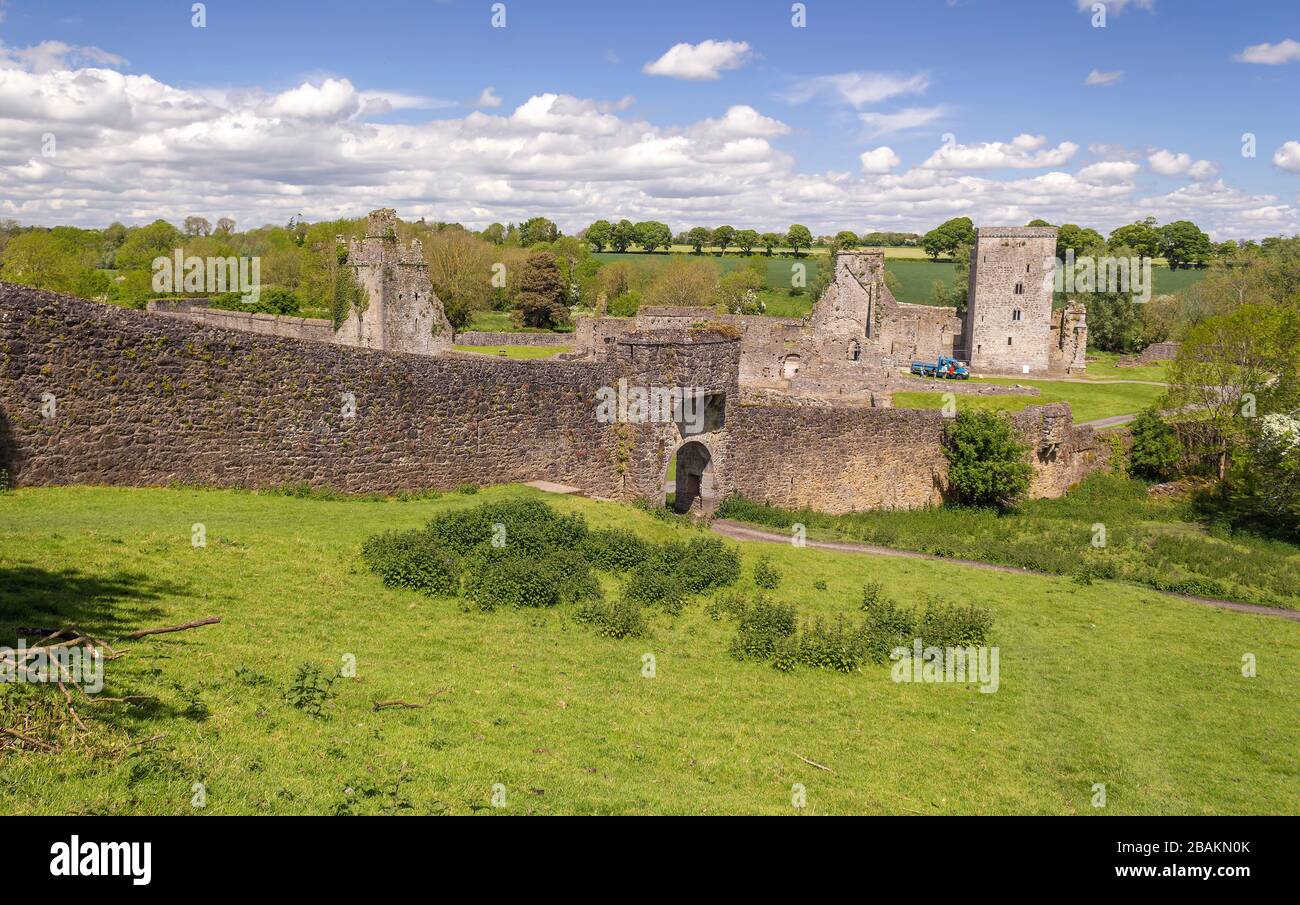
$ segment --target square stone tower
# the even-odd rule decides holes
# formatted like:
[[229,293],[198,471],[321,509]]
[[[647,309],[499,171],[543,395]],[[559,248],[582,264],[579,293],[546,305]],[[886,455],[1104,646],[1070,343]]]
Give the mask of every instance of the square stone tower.
[[1055,227],[979,227],[971,258],[967,308],[963,323],[962,345],[973,372],[1046,373],[1051,367],[1053,331],[1052,299],[1056,262],[1055,254],[1057,231]]
[[347,263],[363,293],[363,302],[351,312],[336,333],[336,341],[343,344],[397,352],[436,354],[452,345],[453,330],[445,315],[443,306],[433,290],[419,240],[415,239],[406,247],[397,238],[397,215],[394,209],[380,209],[369,213],[365,238],[349,240]]

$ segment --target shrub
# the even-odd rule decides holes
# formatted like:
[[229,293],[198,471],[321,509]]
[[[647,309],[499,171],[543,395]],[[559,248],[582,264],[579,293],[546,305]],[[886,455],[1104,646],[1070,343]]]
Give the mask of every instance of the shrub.
[[581,549],[588,561],[596,567],[609,571],[622,572],[634,568],[648,559],[651,554],[651,545],[628,529],[616,528],[588,532]]
[[516,552],[508,552],[488,547],[468,562],[465,583],[465,595],[483,610],[490,611],[504,606],[525,607],[549,607],[558,604],[562,597],[562,590],[559,582],[551,570],[538,567],[535,561]]
[[637,603],[624,598],[613,602],[593,601],[587,603],[577,612],[576,619],[595,627],[598,633],[609,638],[644,637],[648,632],[641,606]]
[[760,595],[751,606],[745,608],[739,620],[738,632],[731,644],[730,653],[738,659],[767,660],[773,656],[781,640],[793,635],[796,629],[796,614],[793,606],[770,603]]
[[756,563],[754,569],[754,582],[757,587],[768,590],[773,590],[778,587],[782,579],[782,573],[773,566],[767,557],[762,557]]
[[456,595],[459,590],[459,564],[453,552],[442,546],[434,535],[421,529],[402,532],[388,532],[370,537],[362,546],[362,556],[367,565],[387,586],[411,589],[429,595]]
[[741,592],[730,592],[718,596],[711,601],[706,609],[707,613],[712,620],[719,621],[725,616],[730,616],[738,620],[742,617],[746,609],[746,598]]
[[479,489],[477,484],[471,483],[462,483],[455,488],[455,492],[468,495],[476,495]]
[[863,656],[873,662],[882,663],[888,660],[891,652],[897,647],[908,646],[916,634],[916,621],[912,610],[900,606],[890,598],[879,595],[868,604],[865,600],[867,595],[864,591],[864,604],[866,615],[863,625],[864,635]]
[[677,580],[675,574],[665,572],[652,562],[646,562],[634,569],[625,586],[623,596],[642,605],[658,605],[673,614],[680,613],[685,603],[686,591]]
[[1130,426],[1132,441],[1129,457],[1129,472],[1135,476],[1160,481],[1166,480],[1174,474],[1181,457],[1181,446],[1173,427],[1162,419],[1155,411],[1149,409],[1140,413]]
[[989,610],[973,605],[953,605],[932,601],[926,607],[918,623],[918,634],[926,646],[947,647],[961,647],[984,644],[989,638],[992,628],[992,614]]
[[[741,569],[740,557],[737,551],[716,538],[701,537],[691,539],[686,545],[684,551],[674,564],[674,571],[682,587],[689,593],[697,593],[733,584],[739,577]],[[677,545],[671,545],[674,549],[671,554],[665,556],[665,563],[671,560]]]
[[856,670],[860,662],[866,657],[868,645],[865,624],[854,629],[848,626],[842,615],[833,625],[827,626],[820,618],[810,624],[806,623],[798,636],[797,661],[812,668],[826,668],[841,672],[850,672]]
[[977,507],[1013,508],[1029,489],[1033,468],[1027,460],[1028,447],[1017,439],[1013,423],[996,411],[965,411],[949,424],[945,436],[944,452],[949,464],[949,481],[951,489],[958,502]]

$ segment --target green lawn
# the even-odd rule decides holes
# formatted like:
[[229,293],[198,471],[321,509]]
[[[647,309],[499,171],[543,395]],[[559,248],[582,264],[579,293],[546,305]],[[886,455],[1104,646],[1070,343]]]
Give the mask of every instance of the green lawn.
[[1116,363],[1120,357],[1119,354],[1089,350],[1088,355],[1086,375],[1081,375],[1089,379],[1112,380],[1146,380],[1162,382],[1167,381],[1170,362],[1159,361],[1144,365],[1125,367],[1118,367]]
[[[1300,624],[1171,600],[1128,585],[982,572],[944,563],[848,555],[791,546],[761,546],[785,577],[773,596],[815,616],[856,615],[863,584],[873,580],[907,603],[937,594],[990,607],[1000,656],[1000,689],[983,695],[974,686],[895,684],[886,665],[847,675],[803,668],[789,674],[727,656],[734,623],[710,619],[698,601],[678,617],[652,616],[653,637],[618,641],[599,637],[564,610],[479,612],[460,601],[386,589],[358,560],[360,542],[378,530],[419,526],[439,510],[532,491],[510,487],[408,502],[321,499],[182,489],[54,488],[0,494],[0,637],[12,641],[16,626],[74,621],[97,634],[119,636],[128,629],[220,614],[221,624],[121,645],[128,655],[108,664],[107,694],[154,694],[158,704],[83,706],[92,732],[84,746],[57,754],[0,752],[0,813],[193,813],[194,782],[206,784],[206,813],[792,813],[792,786],[806,786],[807,813],[1294,813],[1300,809]],[[287,705],[283,693],[299,663],[309,661],[331,672],[355,655],[356,676],[335,682],[335,700],[320,719]],[[661,540],[692,530],[622,505],[548,496],[558,509],[583,512],[593,526],[621,525]],[[8,713],[34,689],[6,686],[0,693]],[[373,702],[397,698],[424,708],[373,711]],[[1094,782],[1108,787],[1105,811],[1090,807]],[[745,587],[759,548],[742,544]],[[1246,652],[1258,658],[1258,678],[1241,677]],[[191,546],[191,525],[206,525],[207,547]],[[488,805],[497,783],[505,786],[506,809]],[[656,657],[655,678],[641,675],[646,653]]]
[[[955,394],[958,410],[990,410],[1018,412],[1029,406],[1065,401],[1071,405],[1075,422],[1091,421],[1095,419],[1138,412],[1154,404],[1164,391],[1164,387],[1145,384],[1101,383],[1080,383],[1060,381],[1011,378],[972,378],[973,382],[1028,386],[1040,389],[1040,395],[979,396],[962,393]],[[940,391],[903,391],[894,393],[894,405],[899,408],[930,409],[942,408],[944,394]]]
[[480,353],[497,356],[501,356],[513,359],[528,360],[549,358],[560,353],[572,351],[571,347],[551,346],[484,346],[456,345],[454,348],[460,351]]

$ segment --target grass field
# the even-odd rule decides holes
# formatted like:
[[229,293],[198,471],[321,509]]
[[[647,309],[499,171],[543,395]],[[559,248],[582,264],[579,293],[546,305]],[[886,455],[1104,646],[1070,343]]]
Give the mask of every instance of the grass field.
[[548,358],[563,352],[571,351],[570,347],[550,346],[483,346],[457,345],[453,348],[462,351],[501,356],[513,359],[526,360],[543,359]]
[[[1083,422],[1112,416],[1136,413],[1152,405],[1164,393],[1164,387],[1145,384],[1103,383],[1088,383],[1012,378],[971,378],[975,382],[1034,387],[1040,390],[1040,395],[979,396],[960,393],[955,394],[958,410],[988,410],[1018,412],[1029,406],[1065,401],[1071,405],[1075,422]],[[943,393],[938,391],[901,391],[893,394],[894,405],[899,408],[938,409],[943,407]]]
[[1100,380],[1145,380],[1167,382],[1169,361],[1158,361],[1150,364],[1128,367],[1118,367],[1116,363],[1120,356],[1113,353],[1089,350],[1085,378]]
[[[563,609],[481,612],[460,602],[387,589],[358,562],[358,547],[374,531],[419,526],[438,511],[532,491],[512,487],[412,501],[344,501],[184,489],[23,489],[0,497],[0,637],[11,641],[17,625],[75,622],[99,635],[120,636],[126,629],[220,614],[221,624],[121,645],[130,653],[108,664],[106,694],[154,694],[157,705],[104,705],[87,716],[101,747],[55,754],[0,753],[0,813],[193,813],[194,783],[206,786],[206,813],[792,813],[792,787],[806,786],[807,813],[1295,813],[1300,807],[1300,623],[1214,610],[1121,584],[980,572],[952,564],[850,555],[790,546],[761,546],[785,578],[772,596],[819,616],[856,615],[864,582],[875,581],[904,603],[939,595],[990,607],[1000,656],[1000,688],[988,695],[969,685],[895,684],[886,665],[847,675],[803,668],[789,674],[727,657],[734,624],[710,619],[698,601],[676,617],[652,616],[653,637],[615,641],[595,635]],[[334,670],[355,655],[356,676],[335,681],[333,701],[318,718],[286,704],[284,692],[300,662]],[[550,496],[552,506],[662,540],[690,530],[622,505]],[[0,717],[26,694],[52,690],[0,687]],[[374,712],[373,703],[395,698],[425,706]],[[742,544],[745,587],[760,549]],[[1107,784],[1106,809],[1091,807],[1094,782]],[[207,547],[190,545],[194,522],[206,524]],[[1244,653],[1257,657],[1258,678],[1242,678]],[[505,808],[489,806],[497,783],[505,787]],[[656,657],[655,678],[641,674],[646,653]]]

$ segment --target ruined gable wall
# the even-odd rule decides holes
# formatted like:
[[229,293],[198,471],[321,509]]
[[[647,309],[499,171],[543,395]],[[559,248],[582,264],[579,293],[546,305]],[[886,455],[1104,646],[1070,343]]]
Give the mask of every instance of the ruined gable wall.
[[212,308],[205,300],[197,299],[155,300],[147,302],[146,310],[155,314],[219,328],[321,342],[334,342],[333,324],[329,320]]

